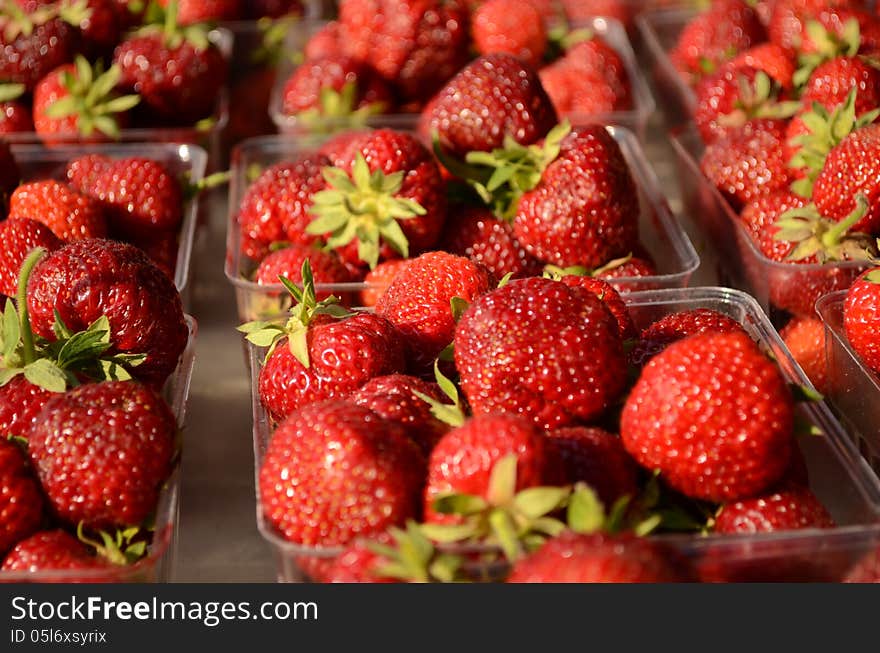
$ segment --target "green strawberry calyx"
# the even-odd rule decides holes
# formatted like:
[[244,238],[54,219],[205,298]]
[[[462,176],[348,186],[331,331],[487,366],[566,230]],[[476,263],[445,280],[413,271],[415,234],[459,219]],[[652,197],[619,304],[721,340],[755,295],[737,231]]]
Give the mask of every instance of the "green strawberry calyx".
[[306,227],[306,232],[313,235],[330,235],[325,239],[330,248],[340,248],[353,241],[357,241],[358,257],[374,269],[378,263],[382,241],[386,243],[404,258],[409,258],[409,244],[399,222],[426,215],[427,210],[414,200],[399,196],[406,174],[404,170],[386,174],[381,170],[370,171],[370,167],[363,155],[358,151],[354,162],[351,175],[341,168],[326,167],[321,171],[329,188],[314,194],[311,212],[317,217]]
[[825,29],[821,23],[815,20],[808,20],[805,25],[806,34],[816,49],[812,52],[800,54],[798,58],[799,66],[793,77],[794,86],[801,87],[807,83],[812,74],[821,64],[841,56],[856,56],[861,44],[860,26],[856,18],[850,18],[844,24],[841,34]]
[[797,245],[787,258],[792,261],[799,261],[815,256],[820,263],[853,260],[870,261],[875,254],[874,242],[868,235],[857,232],[850,232],[851,228],[867,214],[869,206],[867,198],[861,193],[855,196],[856,207],[848,217],[838,222],[822,216],[815,205],[811,203],[803,207],[792,209],[782,214],[775,223],[778,230],[773,237],[777,241],[797,243]]
[[354,129],[366,126],[371,117],[383,114],[388,108],[384,102],[374,102],[358,107],[358,87],[356,81],[352,80],[346,82],[339,92],[330,87],[322,87],[319,93],[319,99],[318,106],[296,113],[296,119],[304,125],[311,133],[316,134],[338,131],[344,129]]
[[26,12],[13,0],[0,3],[0,27],[6,40],[11,42],[20,36],[29,37],[33,32],[34,28],[45,24],[55,19],[59,19],[76,27],[91,17],[92,9],[88,7],[88,0],[63,0],[55,4],[43,5],[32,11]]
[[789,118],[796,114],[801,107],[800,101],[779,101],[780,91],[779,85],[764,71],[758,71],[752,83],[745,75],[739,75],[737,80],[738,90],[738,95],[734,105],[734,110],[727,114],[720,115],[717,119],[718,124],[724,127],[739,127],[754,119],[782,119]]
[[257,22],[257,27],[262,35],[260,47],[252,52],[250,58],[251,63],[276,69],[287,55],[291,62],[297,64],[304,60],[304,55],[300,52],[286,54],[285,41],[292,26],[299,22],[300,17],[292,14],[279,18],[262,17]]
[[518,209],[519,200],[522,195],[538,186],[545,170],[560,155],[562,142],[571,131],[571,125],[567,120],[552,128],[545,138],[543,143],[526,146],[520,145],[511,135],[505,135],[504,146],[491,152],[473,151],[468,153],[463,162],[444,152],[439,140],[439,135],[435,133],[433,140],[433,149],[439,161],[454,175],[470,185],[484,204],[500,219],[510,221],[514,218]]
[[158,3],[151,3],[145,21],[146,25],[135,32],[136,36],[156,36],[160,37],[164,46],[171,50],[179,49],[185,42],[189,44],[199,52],[206,50],[213,46],[209,37],[210,27],[202,22],[183,26],[178,23],[178,0],[170,0],[163,9]]
[[864,279],[868,282],[873,284],[880,285],[880,267],[870,271],[865,275]]
[[115,89],[121,78],[121,69],[115,64],[105,72],[100,63],[93,68],[85,58],[79,55],[75,59],[75,74],[65,71],[61,73],[61,84],[68,94],[51,104],[45,109],[45,113],[49,118],[60,119],[73,115],[77,116],[77,127],[82,136],[89,136],[98,131],[112,138],[119,138],[120,128],[114,115],[126,112],[138,104],[141,98],[135,94],[120,96],[115,93]]
[[462,580],[461,570],[465,560],[460,556],[440,551],[424,533],[418,523],[409,519],[405,530],[397,527],[389,528],[388,533],[393,541],[393,545],[370,541],[366,546],[379,558],[372,571],[378,577],[403,581],[424,583],[433,582],[454,582]]
[[15,83],[0,83],[0,103],[15,101],[20,98],[24,93],[27,87],[23,84]]
[[806,176],[792,183],[791,187],[793,191],[803,197],[811,198],[814,183],[824,167],[826,158],[832,149],[839,144],[851,133],[874,122],[880,115],[880,108],[856,116],[857,88],[850,91],[845,101],[830,111],[818,103],[813,103],[811,110],[799,116],[809,132],[791,138],[789,144],[798,149],[788,163],[789,168],[806,170]]
[[301,271],[302,287],[298,286],[284,276],[279,276],[279,280],[296,302],[289,310],[290,316],[285,324],[271,321],[254,321],[240,325],[237,330],[245,334],[248,341],[260,347],[268,347],[265,361],[269,358],[279,344],[286,338],[292,355],[307,369],[311,367],[308,349],[308,333],[310,325],[320,316],[328,316],[334,319],[346,319],[354,314],[339,304],[339,299],[332,295],[321,301],[317,301],[313,274],[308,258],[303,263]]
[[124,566],[133,564],[144,557],[147,552],[147,541],[144,537],[144,529],[138,526],[117,530],[113,534],[102,531],[97,531],[100,541],[91,538],[85,533],[84,524],[80,522],[77,528],[77,537],[80,541],[94,549],[100,558],[117,565]]
[[452,403],[441,402],[429,396],[418,391],[413,391],[418,398],[429,404],[431,414],[440,421],[453,427],[462,426],[466,420],[466,416],[460,398],[458,389],[454,382],[442,373],[438,359],[434,365],[434,372],[436,381],[444,394],[450,399]]

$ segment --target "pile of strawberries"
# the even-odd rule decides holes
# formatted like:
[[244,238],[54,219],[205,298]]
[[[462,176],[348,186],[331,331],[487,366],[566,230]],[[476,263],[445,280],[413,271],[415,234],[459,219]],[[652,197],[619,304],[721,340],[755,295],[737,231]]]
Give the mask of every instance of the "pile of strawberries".
[[847,338],[867,369],[880,376],[880,267],[876,267],[862,274],[848,290],[844,305],[844,325]]
[[148,555],[160,493],[176,464],[178,448],[177,421],[160,393],[177,366],[190,338],[179,295],[171,280],[133,245],[87,237],[61,246],[50,253],[41,248],[33,249],[24,260],[15,300],[4,300],[0,338],[0,552],[3,571],[93,570],[84,578],[108,580],[125,574],[122,568]]
[[[439,100],[438,91],[471,61],[473,51],[480,55],[508,54],[518,57],[529,79],[539,79],[559,115],[596,115],[633,109],[633,99],[628,70],[622,56],[590,29],[568,29],[569,24],[597,15],[625,17],[629,9],[625,2],[555,2],[544,0],[488,0],[484,2],[441,0],[413,3],[399,0],[342,0],[339,4],[339,17],[315,33],[304,46],[304,59],[282,86],[280,110],[310,128],[327,119],[363,119],[376,114],[419,112]],[[498,80],[488,80],[498,87],[496,102],[505,102],[504,70]]]
[[260,401],[275,427],[260,464],[259,495],[264,520],[284,539],[316,550],[297,559],[306,576],[322,581],[481,580],[597,582],[790,578],[840,579],[846,570],[824,562],[792,561],[791,569],[750,568],[741,579],[712,556],[691,559],[641,534],[669,532],[754,533],[834,526],[831,516],[811,491],[797,441],[796,399],[779,369],[738,322],[709,308],[672,313],[638,330],[621,296],[604,281],[582,276],[533,277],[500,282],[481,264],[449,253],[431,252],[414,259],[380,296],[374,312],[350,312],[333,296],[318,302],[310,267],[304,264],[302,288],[283,278],[295,301],[287,323],[255,322],[240,327],[266,353],[256,379]]

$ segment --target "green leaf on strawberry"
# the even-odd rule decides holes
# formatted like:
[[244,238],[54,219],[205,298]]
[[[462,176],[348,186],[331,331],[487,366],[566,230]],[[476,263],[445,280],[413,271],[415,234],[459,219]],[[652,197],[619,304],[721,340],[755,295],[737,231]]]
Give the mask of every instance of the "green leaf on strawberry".
[[800,54],[798,58],[799,67],[792,78],[795,86],[800,87],[806,84],[815,69],[825,62],[840,56],[854,56],[858,53],[861,42],[860,27],[856,18],[851,18],[844,23],[840,36],[835,32],[828,30],[819,22],[815,20],[808,20],[805,25],[806,34],[815,47],[812,51]]

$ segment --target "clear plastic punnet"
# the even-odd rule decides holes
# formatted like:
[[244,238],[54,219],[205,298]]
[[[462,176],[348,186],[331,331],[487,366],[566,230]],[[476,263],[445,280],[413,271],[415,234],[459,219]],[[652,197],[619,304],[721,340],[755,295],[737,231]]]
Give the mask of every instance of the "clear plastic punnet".
[[[42,571],[38,572],[22,572],[0,571],[0,583],[157,583],[170,581],[176,557],[181,481],[181,469],[179,459],[162,488],[154,516],[154,531],[146,556],[131,566],[113,566],[107,569]],[[195,347],[198,331],[196,319],[186,315],[189,332],[189,340],[176,370],[165,384],[163,395],[176,419],[178,427],[182,432],[185,428],[187,399],[189,394],[195,355]]]
[[[240,320],[247,321],[274,316],[285,309],[281,284],[261,285],[251,280],[258,264],[243,254],[241,245],[242,235],[236,214],[255,172],[284,161],[291,161],[316,149],[322,143],[319,137],[299,138],[288,135],[253,139],[244,142],[233,151],[227,227],[226,277],[235,288]],[[620,146],[638,185],[641,210],[639,224],[641,243],[655,261],[659,273],[652,276],[608,279],[610,283],[623,291],[634,286],[645,289],[685,287],[701,262],[684,229],[670,208],[666,197],[640,143],[630,131],[621,127],[606,127]],[[362,290],[382,290],[362,283],[319,284],[315,290],[343,296],[354,296]]]
[[[824,402],[799,402],[797,408],[799,418],[816,427],[822,435],[799,435],[797,441],[807,468],[810,488],[827,508],[837,524],[836,528],[744,535],[653,535],[672,545],[691,560],[702,580],[752,582],[839,581],[867,555],[875,551],[880,544],[880,482],[857,449],[852,438]],[[812,386],[755,300],[741,291],[714,287],[638,291],[627,295],[625,299],[636,325],[641,328],[673,312],[703,308],[714,309],[737,320],[760,346],[775,358],[788,383]],[[341,553],[337,547],[306,547],[285,540],[265,519],[260,505],[259,472],[272,432],[273,424],[261,404],[256,381],[265,350],[249,344],[254,428],[255,476],[257,498],[256,515],[259,530],[275,555],[278,580],[284,582],[305,582],[317,580],[311,575]]]

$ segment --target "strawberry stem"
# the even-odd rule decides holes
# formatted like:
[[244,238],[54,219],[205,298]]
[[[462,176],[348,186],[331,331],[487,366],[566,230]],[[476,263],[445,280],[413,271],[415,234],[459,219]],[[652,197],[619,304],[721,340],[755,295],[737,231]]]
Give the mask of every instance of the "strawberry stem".
[[43,248],[35,248],[29,254],[23,264],[20,272],[16,299],[19,310],[20,327],[23,352],[24,364],[28,365],[34,362],[36,358],[33,335],[31,328],[27,303],[27,286],[32,271],[36,265],[42,258],[47,251]]
[[831,247],[839,243],[848,231],[866,215],[869,205],[866,197],[861,193],[856,196],[856,208],[842,221],[827,231],[822,237],[823,244],[827,247]]

